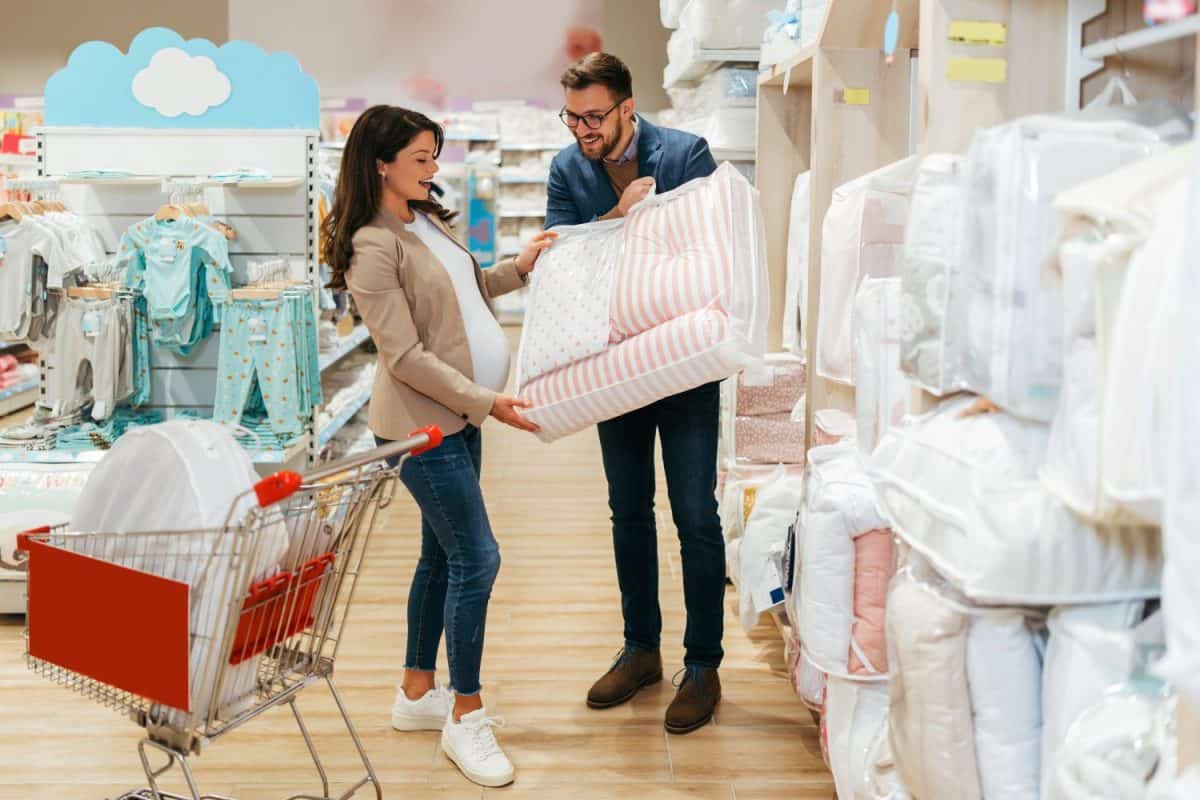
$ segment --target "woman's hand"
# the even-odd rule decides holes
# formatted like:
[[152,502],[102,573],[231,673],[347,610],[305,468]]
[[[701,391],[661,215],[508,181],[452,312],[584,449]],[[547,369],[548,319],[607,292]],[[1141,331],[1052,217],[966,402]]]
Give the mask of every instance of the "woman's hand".
[[523,417],[517,409],[533,407],[531,402],[507,395],[498,395],[494,402],[490,415],[505,424],[520,430],[531,432],[536,432],[540,430],[539,426]]
[[536,261],[541,252],[552,245],[558,234],[550,231],[543,231],[532,238],[522,249],[516,258],[516,264],[518,272],[522,277],[533,271]]

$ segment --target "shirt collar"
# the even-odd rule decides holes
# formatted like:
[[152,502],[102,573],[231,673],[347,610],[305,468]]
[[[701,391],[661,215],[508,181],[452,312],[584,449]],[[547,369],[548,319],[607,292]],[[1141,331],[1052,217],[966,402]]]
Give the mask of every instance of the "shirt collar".
[[635,115],[633,119],[634,132],[629,144],[620,157],[615,162],[611,161],[607,163],[621,165],[636,159],[638,151],[638,147],[640,135],[639,118]]

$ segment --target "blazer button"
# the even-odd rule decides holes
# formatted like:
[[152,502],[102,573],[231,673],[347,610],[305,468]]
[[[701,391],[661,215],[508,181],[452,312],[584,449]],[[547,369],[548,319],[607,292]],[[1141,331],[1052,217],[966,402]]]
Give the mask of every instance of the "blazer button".
[[464,414],[461,415],[461,418],[465,420],[469,420],[469,414],[464,413]]

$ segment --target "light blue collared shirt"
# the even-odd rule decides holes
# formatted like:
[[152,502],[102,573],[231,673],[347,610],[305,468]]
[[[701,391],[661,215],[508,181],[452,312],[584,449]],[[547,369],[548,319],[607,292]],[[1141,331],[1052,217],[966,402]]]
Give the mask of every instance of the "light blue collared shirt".
[[618,165],[624,164],[637,158],[640,129],[636,115],[633,120],[634,129],[634,133],[629,144],[620,157],[615,161],[607,162]]

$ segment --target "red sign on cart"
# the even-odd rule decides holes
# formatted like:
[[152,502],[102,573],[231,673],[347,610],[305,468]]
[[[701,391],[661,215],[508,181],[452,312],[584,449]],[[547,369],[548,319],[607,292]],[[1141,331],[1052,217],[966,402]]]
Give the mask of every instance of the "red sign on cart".
[[85,556],[29,539],[28,623],[29,655],[169,707],[190,711],[189,686],[189,588],[187,584]]

